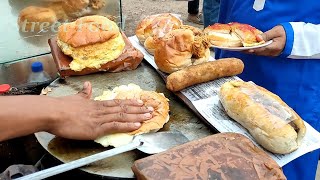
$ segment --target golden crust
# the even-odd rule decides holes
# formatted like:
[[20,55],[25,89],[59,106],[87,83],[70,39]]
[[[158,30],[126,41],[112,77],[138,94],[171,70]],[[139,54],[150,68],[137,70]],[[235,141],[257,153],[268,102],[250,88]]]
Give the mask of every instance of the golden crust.
[[130,85],[128,85],[129,89],[121,89],[121,86],[119,86],[119,90],[117,91],[117,95],[113,98],[116,99],[139,99],[143,101],[145,106],[154,108],[154,110],[152,114],[153,118],[149,120],[143,122],[141,127],[137,130],[134,131],[128,134],[135,135],[157,131],[163,127],[165,123],[169,120],[169,105],[168,101],[170,101],[162,94],[158,93],[154,91],[145,91],[141,89],[138,87],[130,88]]
[[285,103],[278,96],[263,88],[248,82],[236,81],[232,81],[224,84],[221,88],[219,94],[220,100],[228,115],[239,123],[249,131],[250,133],[257,141],[261,145],[266,149],[274,153],[284,154],[289,153],[295,150],[300,146],[302,139],[305,135],[306,129],[302,119]]
[[79,47],[98,43],[102,43],[117,37],[120,33],[119,29],[116,23],[103,16],[93,15],[95,16],[87,16],[79,19],[74,22],[64,24],[59,27],[58,34],[58,39],[65,43],[69,44],[73,47]]
[[145,106],[151,107],[155,108],[152,114],[153,118],[147,121],[144,121],[139,129],[130,133],[132,135],[145,133],[157,131],[162,128],[163,128],[164,124],[168,121],[169,113],[169,106],[168,99],[163,95],[153,91],[142,91],[140,94],[140,99],[144,102]]
[[[18,20],[18,24],[21,30],[21,28],[23,28],[28,31],[38,31],[42,30],[44,24],[42,23],[46,23],[49,27],[50,26],[58,20],[58,19],[55,12],[52,9],[43,7],[30,6],[25,8],[20,12]],[[24,26],[25,24],[25,27],[21,27]]]
[[141,43],[144,44],[145,40],[149,37],[157,36],[158,37],[162,37],[167,33],[172,30],[179,28],[182,24],[182,22],[180,19],[169,13],[164,13],[162,14],[158,14],[149,16],[143,19],[137,26],[136,31],[136,35]]
[[155,57],[154,55],[155,62],[161,71],[168,73],[172,73],[173,72],[184,68],[188,66],[192,65],[192,45],[194,41],[194,36],[192,31],[190,30],[176,29],[178,30],[175,30],[171,31],[162,38],[155,51]]
[[204,36],[195,36],[194,31],[190,30],[190,28],[185,28],[183,29],[179,29],[173,30],[168,33],[162,38],[160,38],[157,44],[154,57],[155,61],[160,70],[167,73],[171,73],[180,70],[189,66],[198,64],[209,61],[210,53],[209,46]]

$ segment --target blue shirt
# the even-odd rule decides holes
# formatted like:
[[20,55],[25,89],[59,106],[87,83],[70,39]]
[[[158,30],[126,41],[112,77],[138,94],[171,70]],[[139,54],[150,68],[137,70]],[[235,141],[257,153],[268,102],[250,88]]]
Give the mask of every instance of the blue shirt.
[[[249,55],[238,52],[224,51],[216,49],[216,59],[228,57],[236,57],[242,59],[245,64],[245,70],[239,77],[246,81],[252,81],[261,86],[277,94],[305,120],[312,126],[319,131],[320,125],[318,120],[320,116],[320,59],[292,59],[286,58],[291,54],[294,42],[294,29],[289,22],[303,22],[316,24],[320,24],[320,1],[316,0],[306,0],[302,1],[286,0],[266,0],[263,10],[257,11],[253,8],[254,0],[221,0],[220,8],[219,21],[221,23],[237,22],[249,24],[263,31],[267,31],[277,25],[282,25],[285,29],[287,38],[285,48],[282,54],[278,57],[269,57]],[[307,154],[295,160],[284,167],[284,172],[289,180],[294,179],[300,180],[304,179],[308,180],[315,179],[316,170],[319,156],[319,151]],[[307,39],[307,41],[312,41],[312,39]]]

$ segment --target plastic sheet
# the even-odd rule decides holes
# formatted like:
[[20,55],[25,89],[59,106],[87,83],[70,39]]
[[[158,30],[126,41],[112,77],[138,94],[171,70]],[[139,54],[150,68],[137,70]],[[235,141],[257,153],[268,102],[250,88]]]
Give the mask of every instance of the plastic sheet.
[[255,105],[258,104],[263,107],[272,115],[279,118],[284,121],[288,124],[295,120],[297,119],[293,118],[296,115],[292,114],[293,109],[292,111],[288,106],[285,106],[273,97],[271,97],[268,93],[264,92],[260,89],[252,82],[251,82],[244,86],[240,87],[240,92],[244,93],[250,97],[253,101]]

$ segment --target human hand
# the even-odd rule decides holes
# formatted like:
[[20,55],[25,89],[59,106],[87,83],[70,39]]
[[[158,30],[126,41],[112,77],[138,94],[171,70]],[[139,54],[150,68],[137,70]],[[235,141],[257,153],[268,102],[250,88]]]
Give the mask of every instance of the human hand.
[[92,89],[90,82],[85,82],[83,90],[76,95],[63,97],[59,98],[59,112],[56,112],[57,116],[56,120],[48,131],[53,134],[70,139],[89,140],[93,140],[106,134],[121,132],[130,132],[136,130],[141,126],[141,122],[152,118],[152,114],[153,108],[144,106],[142,101],[136,100],[120,100],[98,101],[90,100]]
[[279,26],[276,26],[270,30],[266,32],[261,35],[261,38],[266,41],[273,40],[273,41],[270,45],[263,47],[255,49],[253,49],[245,51],[243,52],[245,53],[263,56],[279,56],[282,52],[285,46],[286,42],[286,33],[284,29],[281,25],[277,25]]

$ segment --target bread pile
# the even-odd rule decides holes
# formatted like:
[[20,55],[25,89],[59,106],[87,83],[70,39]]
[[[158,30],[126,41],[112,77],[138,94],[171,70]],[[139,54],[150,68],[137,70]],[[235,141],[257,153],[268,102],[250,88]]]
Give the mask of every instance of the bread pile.
[[247,47],[256,46],[265,43],[265,42],[260,35],[264,32],[262,32],[251,25],[234,22],[232,23],[224,24],[216,23],[206,28],[205,28],[204,32],[206,33],[210,46],[215,45],[213,46],[228,47]]
[[116,147],[130,143],[135,135],[151,132],[155,132],[162,128],[169,120],[169,105],[168,100],[162,93],[158,93],[153,91],[148,91],[142,90],[138,85],[132,84],[127,85],[123,85],[115,88],[111,91],[106,91],[100,96],[95,98],[95,100],[101,100],[124,99],[139,99],[143,101],[145,106],[151,107],[155,108],[152,114],[152,119],[143,122],[141,127],[137,130],[130,133],[124,133],[110,134],[102,137],[96,140],[96,142],[101,144],[106,147],[108,146],[112,146]]
[[18,20],[18,24],[20,28],[23,32],[37,32],[45,29],[52,26],[60,21],[73,20],[80,17],[96,14],[101,9],[106,6],[106,0],[45,0],[48,2],[47,5],[42,7],[38,6],[30,6],[25,8],[20,12]]
[[148,16],[142,20],[140,22],[137,26],[136,31],[136,35],[138,38],[141,44],[143,44],[147,50],[150,54],[154,55],[155,48],[157,45],[159,38],[163,37],[165,34],[172,30],[177,29],[182,25],[182,21],[179,18],[172,14],[168,13],[164,13],[162,14],[157,14],[149,16]]
[[282,101],[280,97],[261,87],[256,85],[251,82],[235,81],[224,83],[222,86],[219,93],[220,100],[227,114],[236,121],[246,128],[259,144],[271,152],[281,154],[287,154],[297,149],[301,144],[302,140],[306,133],[306,128],[303,121],[299,115],[284,102]]

